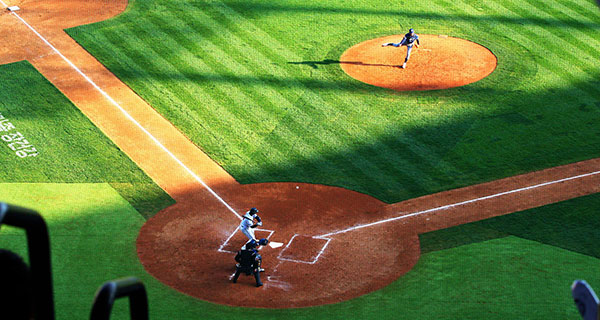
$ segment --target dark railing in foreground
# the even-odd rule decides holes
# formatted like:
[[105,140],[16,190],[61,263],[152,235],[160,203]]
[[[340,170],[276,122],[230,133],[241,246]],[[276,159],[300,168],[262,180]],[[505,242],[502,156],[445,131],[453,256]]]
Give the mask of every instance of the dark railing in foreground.
[[115,300],[124,297],[129,297],[130,309],[130,315],[132,320],[146,320],[149,318],[148,313],[148,304],[146,291],[142,282],[134,277],[127,278],[110,281],[102,285],[96,294],[93,304],[90,319],[93,320],[108,320]]
[[3,224],[23,229],[25,230],[27,239],[29,261],[31,274],[34,312],[34,319],[39,320],[43,320],[48,319],[53,320],[55,316],[53,296],[52,276],[51,267],[49,238],[47,226],[40,214],[35,211],[3,203],[0,203],[0,226]]

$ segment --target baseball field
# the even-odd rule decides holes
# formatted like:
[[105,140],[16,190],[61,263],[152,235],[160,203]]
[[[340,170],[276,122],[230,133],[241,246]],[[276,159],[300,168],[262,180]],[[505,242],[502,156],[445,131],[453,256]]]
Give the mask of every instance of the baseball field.
[[[476,1],[264,0],[0,0],[0,201],[39,210],[49,225],[57,319],[79,319],[88,317],[95,291],[104,281],[131,275],[142,279],[148,291],[151,319],[325,318],[330,319],[578,319],[569,288],[574,279],[583,279],[600,289],[600,9],[593,0],[482,0]],[[242,277],[236,285],[229,281],[234,268],[233,254],[246,241],[236,226],[249,207],[258,207],[264,224],[256,235],[284,245],[279,248],[263,247],[264,286],[255,288],[252,277]],[[27,255],[25,235],[5,225],[0,230],[0,246]],[[383,42],[397,42],[413,27],[422,41],[402,70],[406,47],[382,47]],[[118,300],[112,318],[128,318],[127,302]]]

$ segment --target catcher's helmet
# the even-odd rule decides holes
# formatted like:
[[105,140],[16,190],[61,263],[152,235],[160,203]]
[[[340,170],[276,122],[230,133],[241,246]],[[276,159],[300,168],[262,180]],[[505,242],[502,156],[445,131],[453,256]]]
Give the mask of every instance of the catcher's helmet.
[[259,212],[260,211],[256,208],[254,207],[250,209],[249,213],[251,214],[255,214]]
[[259,240],[258,244],[263,246],[268,244],[269,242],[269,240],[265,238],[263,238]]

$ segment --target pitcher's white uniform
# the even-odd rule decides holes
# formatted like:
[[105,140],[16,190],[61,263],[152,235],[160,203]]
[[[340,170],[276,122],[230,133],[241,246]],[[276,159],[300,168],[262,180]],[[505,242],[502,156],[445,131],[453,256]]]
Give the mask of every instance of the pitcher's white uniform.
[[[255,236],[254,232],[254,228],[262,225],[261,218],[257,215],[258,211],[255,207],[250,210],[241,218],[243,218],[239,226],[240,231],[250,239],[248,240],[253,240],[258,241]],[[256,224],[254,224],[254,219],[258,220]]]

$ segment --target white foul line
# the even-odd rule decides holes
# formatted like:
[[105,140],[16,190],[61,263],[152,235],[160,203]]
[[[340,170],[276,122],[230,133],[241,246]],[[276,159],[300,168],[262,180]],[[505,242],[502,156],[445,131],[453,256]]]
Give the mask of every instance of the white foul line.
[[315,236],[316,238],[329,237],[334,235],[343,233],[380,224],[403,219],[410,217],[441,210],[445,210],[454,207],[498,197],[505,195],[524,191],[542,187],[545,186],[582,178],[589,176],[600,174],[599,170],[594,172],[588,173],[575,176],[553,181],[516,189],[491,195],[443,206],[438,207],[405,215],[378,221],[371,223],[351,227],[346,229],[325,234],[319,236]]
[[[212,189],[198,176],[182,162],[160,142],[138,122],[126,111],[111,97],[95,83],[85,74],[50,43],[30,25],[15,12],[10,12],[22,22],[66,62],[87,81],[111,103],[115,106],[131,121],[138,127],[174,160],[197,181],[205,188],[219,201],[228,209],[233,213],[241,220],[242,218],[239,214]],[[8,6],[1,0],[0,1],[6,8]]]
[[224,251],[223,249],[225,246],[236,233],[238,229],[236,226],[236,228],[219,248],[218,251],[221,252],[230,252],[228,251]]

